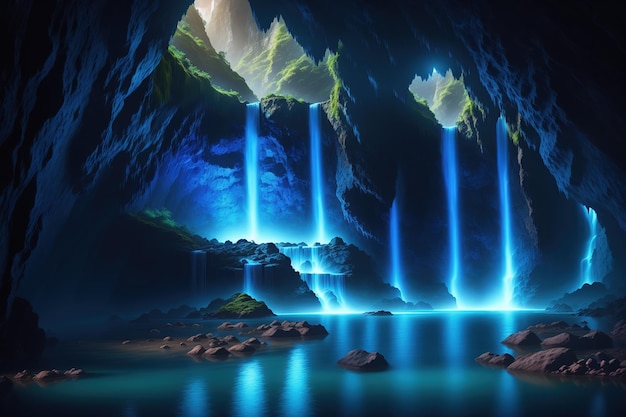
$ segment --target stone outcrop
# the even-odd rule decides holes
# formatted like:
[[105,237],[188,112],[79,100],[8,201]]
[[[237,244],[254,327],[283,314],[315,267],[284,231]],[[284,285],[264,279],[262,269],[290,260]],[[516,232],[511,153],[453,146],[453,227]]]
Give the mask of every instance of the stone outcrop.
[[381,371],[386,370],[389,366],[389,364],[382,354],[375,352],[370,352],[360,349],[356,349],[350,351],[343,357],[338,360],[337,363],[340,367],[358,371]]

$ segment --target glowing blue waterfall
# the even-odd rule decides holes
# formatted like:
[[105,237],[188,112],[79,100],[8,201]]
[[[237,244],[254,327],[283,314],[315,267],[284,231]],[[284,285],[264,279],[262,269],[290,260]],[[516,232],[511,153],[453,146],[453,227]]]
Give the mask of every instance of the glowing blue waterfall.
[[450,246],[449,253],[449,288],[451,295],[455,297],[458,309],[461,305],[459,289],[460,273],[460,234],[458,206],[458,182],[456,148],[455,140],[456,134],[456,127],[443,128],[442,141],[442,158],[443,174],[446,186],[448,205],[448,220],[449,242]]
[[496,130],[497,152],[497,160],[499,184],[501,224],[501,247],[504,265],[502,275],[502,308],[508,308],[512,307],[513,296],[515,283],[515,270],[513,264],[513,254],[511,230],[511,220],[510,197],[508,169],[508,133],[505,119],[501,116],[497,122]]
[[589,237],[585,253],[583,258],[581,261],[581,286],[585,284],[592,284],[594,280],[592,268],[592,260],[596,246],[597,230],[598,223],[597,214],[592,208],[581,205],[588,224],[589,232]]
[[306,282],[308,287],[313,291],[319,300],[324,311],[330,311],[345,310],[347,306],[344,295],[344,284],[345,276],[341,274],[330,273],[324,270],[319,253],[322,246],[279,246],[280,252],[291,259],[291,264],[294,270],[298,272],[302,280]]
[[191,252],[191,285],[193,293],[204,293],[206,290],[206,252],[201,250],[195,250]]
[[325,243],[325,233],[324,196],[324,189],[322,167],[322,146],[320,130],[320,107],[319,103],[314,103],[309,106],[309,124],[310,146],[311,182],[312,199],[315,227],[315,231],[314,235],[317,242]]
[[245,263],[244,266],[244,272],[243,293],[247,294],[256,299],[256,292],[263,279],[263,264],[253,263]]
[[400,296],[403,300],[402,284],[401,282],[403,276],[401,263],[400,250],[400,238],[399,217],[397,199],[394,199],[390,213],[390,238],[391,260],[391,270],[392,281],[391,285],[397,288],[400,292]]
[[258,230],[258,132],[260,120],[260,108],[259,103],[249,103],[246,107],[246,122],[245,133],[246,137],[245,156],[248,215],[248,227],[249,239],[253,240],[257,238]]

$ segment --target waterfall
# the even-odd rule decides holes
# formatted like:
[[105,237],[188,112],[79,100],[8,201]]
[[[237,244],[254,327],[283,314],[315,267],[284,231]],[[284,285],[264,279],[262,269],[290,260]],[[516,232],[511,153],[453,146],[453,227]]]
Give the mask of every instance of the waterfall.
[[598,225],[597,214],[593,208],[581,205],[587,221],[589,232],[589,237],[587,241],[586,250],[581,261],[581,270],[580,285],[588,284],[592,284],[594,281],[592,266],[592,261],[596,247],[596,240],[598,232]]
[[342,274],[331,273],[325,270],[320,254],[320,250],[322,246],[317,245],[315,246],[279,246],[279,251],[291,259],[291,264],[294,270],[300,274],[300,277],[314,293],[317,297],[322,305],[323,311],[335,311],[348,308],[344,295],[344,284],[345,276]]
[[340,274],[320,273],[300,273],[302,280],[306,282],[308,287],[312,290],[320,301],[323,311],[335,311],[346,307],[346,304],[344,300],[344,275]]
[[392,281],[391,285],[399,290],[401,299],[404,299],[402,289],[402,284],[401,282],[403,277],[401,264],[400,249],[400,237],[399,218],[397,198],[395,198],[392,204],[390,214],[390,238],[391,260],[391,270]]
[[460,283],[460,237],[459,216],[457,160],[456,151],[456,127],[443,128],[442,139],[442,158],[443,174],[446,186],[448,206],[448,221],[449,243],[450,247],[449,252],[449,288],[451,295],[456,298],[457,308],[461,306],[459,289]]
[[310,146],[311,185],[313,211],[314,215],[314,235],[317,242],[321,243],[325,243],[325,225],[324,202],[324,190],[322,166],[322,144],[320,130],[320,107],[319,103],[315,103],[309,105],[309,124]]
[[206,252],[201,250],[194,250],[190,253],[191,257],[191,288],[194,293],[205,294],[207,289],[206,280],[207,276],[206,271]]
[[246,138],[245,151],[246,184],[247,188],[248,228],[249,237],[252,241],[257,238],[258,230],[258,133],[260,121],[260,108],[259,103],[249,103],[246,107],[246,119],[245,134]]
[[256,298],[258,294],[257,293],[263,281],[264,265],[257,263],[244,263],[244,272],[243,293],[250,295],[251,297]]
[[502,283],[502,307],[508,308],[512,307],[513,296],[515,283],[514,281],[515,273],[513,262],[511,227],[510,198],[508,167],[508,133],[505,119],[502,116],[498,118],[496,130],[497,152],[497,164],[498,168],[501,226],[501,248],[503,260]]

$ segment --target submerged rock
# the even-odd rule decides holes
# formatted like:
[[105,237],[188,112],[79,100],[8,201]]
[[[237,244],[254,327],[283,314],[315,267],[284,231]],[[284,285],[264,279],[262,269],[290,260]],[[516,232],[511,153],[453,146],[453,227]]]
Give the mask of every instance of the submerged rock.
[[490,352],[486,352],[475,358],[476,362],[487,365],[499,367],[503,367],[505,368],[515,361],[515,358],[511,355],[507,353],[501,355]]
[[357,349],[349,351],[347,355],[337,361],[337,364],[342,367],[353,370],[362,371],[381,371],[387,369],[389,365],[383,355],[377,352],[368,352],[364,350]]

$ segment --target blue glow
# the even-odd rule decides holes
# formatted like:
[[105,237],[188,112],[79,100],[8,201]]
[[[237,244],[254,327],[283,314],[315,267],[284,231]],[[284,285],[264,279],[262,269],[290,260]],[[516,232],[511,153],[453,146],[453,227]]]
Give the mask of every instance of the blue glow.
[[208,390],[204,381],[200,379],[194,379],[185,387],[182,400],[181,408],[181,415],[184,417],[205,417],[210,415],[207,405],[208,403]]
[[336,313],[350,311],[344,296],[344,284],[345,276],[342,274],[334,273],[326,268],[320,255],[321,246],[315,246],[279,246],[279,251],[290,258],[292,268],[299,273],[301,278],[319,299],[323,312],[331,312]]
[[400,235],[398,206],[396,197],[392,203],[390,215],[390,235],[391,261],[392,272],[391,270],[392,281],[391,285],[397,288],[400,292],[400,297],[404,300],[402,289],[402,280],[403,276],[401,263],[400,248]]
[[195,250],[191,252],[191,287],[193,292],[201,294],[205,293],[207,288],[206,283],[206,252],[199,250]]
[[497,152],[497,158],[499,185],[501,224],[501,247],[504,264],[502,275],[502,308],[510,308],[513,304],[513,297],[515,282],[515,270],[513,264],[513,254],[511,230],[510,195],[508,169],[508,133],[505,119],[502,116],[498,118],[496,130]]
[[234,403],[235,410],[233,414],[237,416],[247,417],[252,414],[259,415],[267,415],[266,402],[266,396],[264,390],[264,376],[259,361],[255,359],[248,361],[242,362],[237,381],[233,390],[235,396]]
[[258,287],[262,280],[263,276],[263,264],[253,263],[245,263],[244,269],[243,293],[247,294],[256,299],[256,294]]
[[312,414],[309,395],[308,376],[309,360],[303,348],[300,346],[293,349],[289,356],[286,373],[285,386],[283,391],[282,402],[283,411],[282,415],[287,416],[291,416],[295,414],[302,417],[308,416]]
[[310,145],[311,184],[312,198],[315,226],[315,237],[318,243],[326,243],[325,238],[324,189],[322,167],[322,144],[320,130],[320,118],[319,103],[314,103],[309,106],[309,123]]
[[249,239],[253,240],[257,238],[258,230],[258,184],[259,180],[258,169],[258,132],[260,121],[260,108],[259,103],[249,103],[246,107],[246,123],[245,132],[246,138],[245,155],[248,213],[248,229]]
[[594,281],[593,276],[592,263],[594,252],[596,247],[597,229],[598,222],[597,219],[597,214],[594,209],[581,205],[588,225],[589,233],[589,237],[588,239],[585,253],[581,261],[581,269],[580,286],[587,284],[592,284]]
[[456,134],[456,127],[443,128],[442,141],[442,158],[443,174],[446,186],[448,205],[448,220],[449,242],[450,246],[449,253],[449,278],[448,285],[451,295],[456,298],[457,307],[460,308],[462,304],[460,298],[459,288],[460,274],[460,233],[458,209],[459,204],[458,199],[458,182],[456,148],[455,142]]

